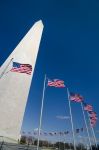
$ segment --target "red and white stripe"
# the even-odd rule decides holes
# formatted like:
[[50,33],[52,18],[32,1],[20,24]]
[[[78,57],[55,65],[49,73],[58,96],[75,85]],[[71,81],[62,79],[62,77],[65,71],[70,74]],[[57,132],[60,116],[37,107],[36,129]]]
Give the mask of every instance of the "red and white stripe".
[[83,101],[83,97],[77,94],[73,95],[75,96],[70,96],[70,100],[73,101],[78,102],[82,102]]
[[14,67],[11,69],[11,73],[12,72],[25,73],[29,75],[31,75],[32,69],[32,67],[27,65],[22,65],[24,64],[20,65],[20,68]]
[[85,107],[84,105],[84,110],[88,111],[92,111],[93,109],[94,108],[90,105],[88,103]]
[[52,82],[52,80],[48,80],[48,86],[57,87],[61,88],[65,87],[64,82],[63,80],[54,79]]

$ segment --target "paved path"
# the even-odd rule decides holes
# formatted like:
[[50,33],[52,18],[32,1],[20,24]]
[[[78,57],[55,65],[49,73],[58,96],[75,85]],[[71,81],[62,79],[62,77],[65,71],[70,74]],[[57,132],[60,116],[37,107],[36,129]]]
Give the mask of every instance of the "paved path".
[[5,143],[1,144],[3,143],[0,143],[0,150],[36,150],[36,147],[32,146],[24,145],[15,144]]
[[[0,141],[0,150],[37,150],[36,146],[30,145],[31,146],[26,145],[16,144],[8,143],[4,143],[6,142],[2,143]],[[47,148],[39,148],[39,150],[51,150],[49,147],[49,149]],[[53,150],[55,149],[51,149]]]

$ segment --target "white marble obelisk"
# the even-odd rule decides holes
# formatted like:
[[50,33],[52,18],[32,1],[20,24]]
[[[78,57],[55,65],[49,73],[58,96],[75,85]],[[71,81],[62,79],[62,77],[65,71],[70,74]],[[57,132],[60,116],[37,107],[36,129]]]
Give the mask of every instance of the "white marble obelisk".
[[[0,70],[0,136],[2,136],[18,140],[20,136],[20,131],[22,124],[24,113],[27,101],[31,83],[32,78],[36,61],[37,56],[39,48],[41,38],[43,29],[43,26],[42,21],[37,21],[33,26],[14,50],[1,67]],[[16,62],[23,64],[28,64],[32,65],[32,71],[31,75],[29,75],[25,73],[11,72],[10,69],[12,69],[12,64],[13,64],[11,60],[13,57],[13,61]]]

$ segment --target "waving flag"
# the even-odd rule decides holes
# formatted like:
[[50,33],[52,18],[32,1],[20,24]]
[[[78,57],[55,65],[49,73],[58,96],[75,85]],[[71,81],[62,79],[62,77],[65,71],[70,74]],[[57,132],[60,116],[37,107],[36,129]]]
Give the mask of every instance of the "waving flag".
[[96,120],[91,119],[90,122],[92,127],[94,127],[96,124]]
[[42,133],[46,136],[47,136],[47,133],[46,132]]
[[65,87],[64,82],[63,80],[56,79],[52,80],[48,79],[48,86],[54,87],[63,88]]
[[25,133],[23,130],[22,132],[23,136]]
[[96,119],[92,118],[91,117],[91,122],[95,123],[96,121]]
[[28,134],[31,134],[31,132],[28,132]]
[[54,131],[54,135],[57,135],[56,131],[55,133]]
[[52,136],[54,135],[53,132],[50,132],[49,135]]
[[12,72],[25,73],[29,75],[31,75],[32,70],[32,66],[29,64],[21,64],[17,62],[13,62],[13,66],[11,70],[10,71]]
[[70,93],[70,100],[76,102],[82,102],[83,100],[83,98],[80,94]]
[[70,131],[65,131],[64,133],[65,135],[70,133],[68,132]]
[[87,112],[92,111],[93,111],[93,109],[92,105],[88,104],[84,102],[83,101],[84,109],[84,110],[89,111]]
[[89,111],[90,122],[93,127],[94,127],[98,118],[97,119],[97,115],[96,112],[92,111],[90,113]]
[[97,116],[96,112],[92,111],[90,111],[89,114],[90,117],[96,117]]
[[76,133],[79,133],[80,129],[76,129]]
[[79,129],[81,130],[82,133],[84,130],[84,128]]
[[97,120],[98,119],[97,116],[93,116],[95,117],[90,117],[91,120]]
[[34,135],[37,135],[37,132],[33,132]]
[[62,135],[63,135],[63,132],[60,132],[57,134]]

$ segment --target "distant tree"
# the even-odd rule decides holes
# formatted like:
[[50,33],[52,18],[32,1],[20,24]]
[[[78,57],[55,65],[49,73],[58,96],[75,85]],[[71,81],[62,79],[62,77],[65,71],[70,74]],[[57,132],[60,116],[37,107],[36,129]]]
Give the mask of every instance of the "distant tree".
[[97,145],[97,150],[99,150],[99,145]]
[[82,150],[80,149],[85,150],[86,150],[85,146],[81,143],[79,143],[76,147],[77,150]]
[[65,149],[71,149],[71,147],[69,143],[65,143],[65,146],[64,144]]
[[43,141],[40,140],[39,142],[39,146],[42,147],[43,145]]
[[48,145],[48,141],[41,141],[44,143],[42,143],[44,147],[47,147]]
[[28,144],[32,144],[33,143],[33,139],[32,136],[28,136],[30,137],[27,137],[27,142]]
[[55,147],[61,149],[59,150],[64,150],[64,143],[62,142],[56,142],[55,145]]
[[59,148],[59,142],[56,142],[55,145],[56,148]]
[[96,146],[94,145],[92,145],[92,150],[97,150]]
[[37,145],[37,139],[34,140],[34,145]]
[[60,142],[60,150],[64,150],[64,143],[62,142]]
[[[42,147],[43,145],[43,141],[41,139],[39,142],[39,146]],[[37,145],[37,141],[38,142],[36,138],[34,141],[34,145],[38,146]]]
[[21,144],[26,144],[27,138],[26,136],[21,136],[20,143]]

